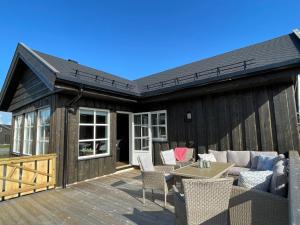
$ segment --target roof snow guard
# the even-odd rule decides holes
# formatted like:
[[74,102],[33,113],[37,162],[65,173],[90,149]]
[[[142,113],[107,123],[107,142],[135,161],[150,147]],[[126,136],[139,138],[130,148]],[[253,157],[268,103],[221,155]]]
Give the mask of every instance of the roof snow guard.
[[255,64],[255,59],[251,59],[242,61],[239,62],[233,63],[210,69],[208,69],[191,74],[181,76],[167,80],[162,81],[155,83],[144,85],[143,90],[145,92],[163,88],[184,84],[197,81],[198,80],[212,77],[219,77],[223,75],[235,72],[242,71],[246,71],[249,66],[253,64]]

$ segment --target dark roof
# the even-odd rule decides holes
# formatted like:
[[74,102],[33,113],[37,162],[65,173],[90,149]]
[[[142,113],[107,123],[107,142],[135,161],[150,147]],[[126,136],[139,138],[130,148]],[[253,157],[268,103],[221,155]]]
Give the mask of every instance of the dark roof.
[[83,83],[84,84],[102,88],[114,90],[116,89],[120,92],[123,92],[129,94],[137,94],[138,92],[137,86],[134,81],[131,81],[109,73],[91,68],[77,63],[76,62],[67,60],[36,51],[33,51],[36,53],[54,67],[58,71],[57,78],[70,81]]
[[[222,79],[222,76],[232,74],[233,76],[237,76],[250,72],[255,69],[261,69],[270,66],[275,66],[281,63],[291,63],[292,61],[296,61],[300,62],[300,39],[293,33],[282,36],[274,39],[253,45],[239,49],[219,55],[198,61],[172,69],[161,72],[136,80],[137,83],[140,89],[145,92],[150,92],[155,90],[164,88],[163,82],[166,82],[165,89],[170,84],[174,86],[175,82],[175,78],[180,77],[182,81],[181,84],[188,82],[204,83],[208,81],[212,78]],[[244,71],[244,66],[246,63],[246,71]],[[198,74],[198,78],[196,77],[196,73]],[[149,88],[147,91],[147,84]],[[220,72],[217,72],[218,68]]]
[[229,79],[250,76],[260,71],[294,65],[300,63],[300,32],[296,29],[294,32],[286,35],[253,45],[185,65],[131,81],[109,73],[98,70],[70,61],[56,57],[30,49],[23,44],[18,45],[14,58],[3,87],[0,102],[1,107],[7,88],[8,89],[14,67],[14,63],[20,58],[33,69],[42,80],[46,83],[50,90],[54,90],[57,81],[64,81],[72,84],[83,85],[100,90],[107,91],[127,96],[151,96],[174,91],[186,88],[204,85]]

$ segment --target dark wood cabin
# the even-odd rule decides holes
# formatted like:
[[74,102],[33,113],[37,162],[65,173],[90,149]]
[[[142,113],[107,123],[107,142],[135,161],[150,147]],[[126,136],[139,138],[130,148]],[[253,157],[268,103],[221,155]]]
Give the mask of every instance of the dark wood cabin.
[[5,145],[10,144],[11,136],[11,126],[9,125],[4,124],[0,124],[0,143],[1,145]]
[[209,149],[225,150],[229,149],[238,150],[276,151],[284,153],[290,150],[299,150],[298,116],[299,108],[298,78],[300,71],[300,36],[298,30],[290,34],[210,58],[195,62],[132,81],[81,65],[73,60],[65,60],[30,49],[23,44],[18,45],[2,90],[0,110],[12,112],[12,128],[11,153],[17,155],[28,155],[57,153],[57,180],[58,186],[69,184],[115,172],[119,168],[129,165],[137,165],[136,156],[140,154],[148,154],[155,163],[159,163],[158,153],[163,148],[186,145],[194,147],[198,153],[205,152]]

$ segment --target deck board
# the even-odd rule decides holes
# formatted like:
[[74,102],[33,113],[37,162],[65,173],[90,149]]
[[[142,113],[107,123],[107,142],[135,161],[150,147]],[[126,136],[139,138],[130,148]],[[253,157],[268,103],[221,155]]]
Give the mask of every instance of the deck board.
[[125,224],[132,225],[138,224],[149,225],[165,225],[174,224],[174,209],[172,205],[172,198],[170,194],[168,198],[169,203],[166,209],[163,208],[163,197],[162,193],[155,193],[155,201],[152,203],[150,193],[145,194],[147,198],[145,207],[142,203],[141,178],[140,171],[133,169],[127,171],[72,185],[64,189],[58,189],[41,192],[24,196],[18,198],[0,202],[0,224],[46,224],[75,224],[98,224],[102,225],[109,224],[121,225]]

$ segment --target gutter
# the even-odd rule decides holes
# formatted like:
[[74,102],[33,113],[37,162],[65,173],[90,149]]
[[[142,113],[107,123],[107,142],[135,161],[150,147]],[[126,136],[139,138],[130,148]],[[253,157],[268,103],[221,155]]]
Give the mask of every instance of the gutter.
[[[138,101],[137,99],[133,99],[117,96],[112,96],[111,94],[101,93],[97,92],[99,91],[92,91],[88,90],[81,85],[80,90],[81,88],[82,96],[84,96],[93,97],[102,99],[107,100],[115,101],[119,102],[134,103],[138,103]],[[72,93],[78,93],[78,89],[74,88],[74,87],[62,85],[61,84],[57,84],[56,83],[55,88],[60,89],[60,91],[66,91]]]

